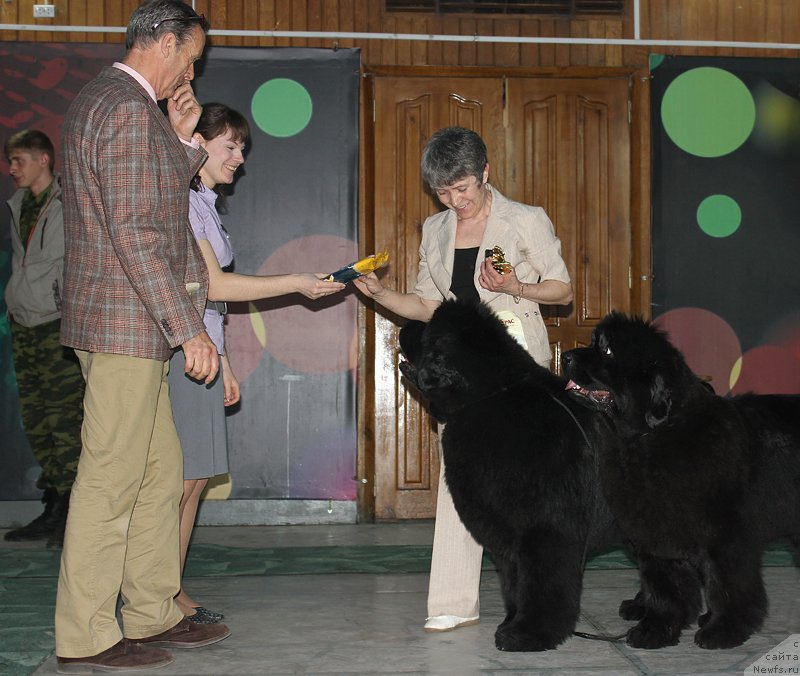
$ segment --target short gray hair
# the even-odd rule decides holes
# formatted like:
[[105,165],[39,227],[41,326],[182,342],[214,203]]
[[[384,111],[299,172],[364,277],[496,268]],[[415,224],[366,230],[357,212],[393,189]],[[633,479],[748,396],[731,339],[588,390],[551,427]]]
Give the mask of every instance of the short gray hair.
[[207,33],[208,25],[203,15],[196,14],[192,7],[181,0],[149,0],[138,7],[130,17],[126,32],[126,50],[136,47],[146,49],[156,42],[166,33],[173,33],[176,37],[178,44],[182,45],[192,33],[195,26],[200,26],[203,31]]
[[422,178],[431,189],[450,185],[468,176],[475,176],[480,184],[483,180],[483,173],[488,161],[485,143],[477,133],[466,128],[453,126],[437,130],[427,142],[423,150],[421,160]]

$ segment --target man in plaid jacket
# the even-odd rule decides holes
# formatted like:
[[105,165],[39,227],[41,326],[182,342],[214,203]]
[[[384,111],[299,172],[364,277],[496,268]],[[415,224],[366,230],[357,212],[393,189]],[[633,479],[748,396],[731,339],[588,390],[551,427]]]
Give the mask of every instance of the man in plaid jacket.
[[[67,114],[63,130],[64,178],[65,266],[61,342],[76,349],[86,382],[82,451],[72,495],[58,586],[55,623],[59,672],[144,669],[167,665],[173,658],[162,647],[197,647],[221,640],[231,633],[225,625],[199,625],[186,620],[173,599],[180,589],[178,509],[182,488],[182,453],[172,419],[167,383],[168,361],[173,347],[185,350],[187,374],[210,383],[218,371],[217,351],[204,329],[202,317],[207,291],[207,270],[188,223],[188,186],[207,154],[189,141],[201,111],[190,84],[205,45],[206,21],[181,0],[149,0],[135,10],[127,27],[125,59],[104,70],[77,95]],[[116,618],[116,603],[121,592],[122,628]],[[156,103],[167,99],[166,117]]]

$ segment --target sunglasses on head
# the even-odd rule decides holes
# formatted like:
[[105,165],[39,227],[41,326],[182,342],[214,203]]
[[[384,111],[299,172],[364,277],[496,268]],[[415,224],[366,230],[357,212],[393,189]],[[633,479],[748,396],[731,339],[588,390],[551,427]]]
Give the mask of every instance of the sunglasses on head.
[[204,14],[192,16],[187,15],[167,18],[156,22],[151,25],[151,30],[155,31],[160,25],[166,22],[198,22],[204,30],[208,27]]

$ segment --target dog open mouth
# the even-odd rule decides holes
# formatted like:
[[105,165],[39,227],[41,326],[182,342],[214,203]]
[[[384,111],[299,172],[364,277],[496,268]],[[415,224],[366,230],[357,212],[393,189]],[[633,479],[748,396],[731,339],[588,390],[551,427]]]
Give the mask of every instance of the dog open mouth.
[[572,380],[569,380],[565,389],[569,392],[578,396],[588,399],[597,404],[603,406],[610,406],[614,403],[614,399],[611,393],[606,390],[590,390],[580,386]]

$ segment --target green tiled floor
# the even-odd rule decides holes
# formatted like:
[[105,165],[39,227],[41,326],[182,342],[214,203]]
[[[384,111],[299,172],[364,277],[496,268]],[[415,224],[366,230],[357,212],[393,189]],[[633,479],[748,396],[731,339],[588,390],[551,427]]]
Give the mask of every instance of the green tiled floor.
[[[431,547],[426,545],[318,546],[290,546],[267,548],[237,547],[205,543],[192,545],[187,563],[186,576],[192,578],[231,576],[253,576],[361,573],[374,574],[423,573],[429,571]],[[6,543],[0,551],[0,673],[16,676],[31,674],[54,651],[53,617],[60,552],[29,547],[15,548]],[[613,550],[591,559],[587,567],[590,571],[635,568],[629,558],[620,550]],[[765,551],[764,566],[794,566],[793,559],[788,547],[777,545]],[[493,569],[491,559],[484,557],[484,569]]]

